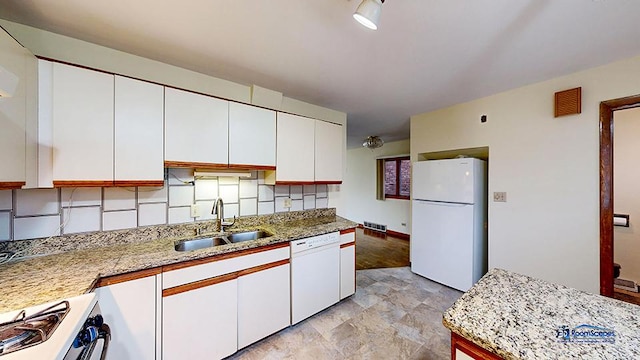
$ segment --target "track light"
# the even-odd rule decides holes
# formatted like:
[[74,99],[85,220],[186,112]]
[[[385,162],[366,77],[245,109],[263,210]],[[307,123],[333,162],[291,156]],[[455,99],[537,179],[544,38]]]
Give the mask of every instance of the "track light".
[[353,15],[354,19],[366,27],[370,29],[376,30],[378,27],[382,4],[384,3],[384,0],[363,0]]

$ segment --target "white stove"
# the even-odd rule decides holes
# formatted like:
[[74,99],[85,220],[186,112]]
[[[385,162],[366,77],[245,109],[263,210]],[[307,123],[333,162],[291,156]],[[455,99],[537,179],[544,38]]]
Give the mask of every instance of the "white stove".
[[[101,316],[95,317],[100,313],[95,294],[91,293],[60,301],[56,301],[31,307],[21,310],[0,314],[0,324],[15,323],[16,319],[21,320],[14,328],[18,330],[8,329],[11,325],[4,325],[4,331],[5,339],[0,339],[0,348],[4,345],[3,351],[0,355],[0,360],[54,359],[56,360],[75,359],[84,351],[89,360],[97,357],[91,357],[91,352],[87,349],[90,345],[92,350],[96,342],[92,340],[98,337],[100,333],[104,336],[105,331],[99,328],[109,330],[107,325],[102,326]],[[20,338],[21,334],[11,338],[12,333],[19,334],[20,330],[27,328],[30,333],[34,327],[41,326],[43,322],[45,331],[35,330],[36,335],[23,336],[34,339],[25,341],[25,348],[14,345]],[[33,319],[34,315],[42,311],[46,314]],[[49,324],[43,318],[50,318],[53,322]],[[107,346],[109,339],[105,339],[103,349]],[[68,307],[68,311],[64,314],[64,307]],[[88,326],[89,323],[98,326]],[[82,330],[82,336],[78,336]],[[33,340],[34,344],[30,344]]]

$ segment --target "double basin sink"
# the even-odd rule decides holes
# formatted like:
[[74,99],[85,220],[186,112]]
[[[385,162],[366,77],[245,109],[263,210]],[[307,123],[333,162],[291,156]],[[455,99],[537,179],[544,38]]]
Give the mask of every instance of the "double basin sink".
[[256,230],[254,231],[249,231],[233,233],[226,235],[193,239],[176,242],[175,247],[175,251],[189,251],[223,245],[247,241],[256,240],[274,235],[262,230]]

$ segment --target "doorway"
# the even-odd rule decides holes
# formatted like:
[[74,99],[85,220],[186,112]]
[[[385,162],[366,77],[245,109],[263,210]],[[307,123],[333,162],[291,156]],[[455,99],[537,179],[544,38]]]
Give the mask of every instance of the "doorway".
[[614,111],[640,107],[640,95],[608,100],[600,103],[600,117],[599,121],[600,133],[600,294],[604,296],[613,297],[614,293],[613,280],[614,282],[614,261],[613,240],[614,236],[613,221],[614,208],[613,199],[614,194],[613,183],[613,171]]

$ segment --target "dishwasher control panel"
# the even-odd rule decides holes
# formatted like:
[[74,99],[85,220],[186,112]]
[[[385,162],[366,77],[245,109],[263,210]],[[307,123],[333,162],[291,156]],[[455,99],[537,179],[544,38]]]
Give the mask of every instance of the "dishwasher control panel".
[[314,248],[339,242],[339,232],[335,232],[327,234],[320,235],[302,239],[291,241],[290,245],[292,253],[296,253],[302,251],[308,250]]

